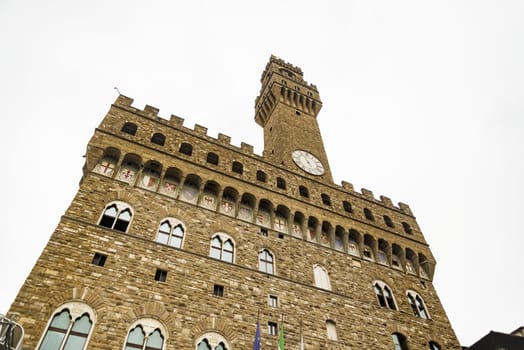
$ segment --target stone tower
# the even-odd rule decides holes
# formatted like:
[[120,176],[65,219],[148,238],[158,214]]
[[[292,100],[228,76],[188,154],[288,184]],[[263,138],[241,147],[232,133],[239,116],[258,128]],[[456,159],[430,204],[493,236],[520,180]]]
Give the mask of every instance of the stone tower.
[[322,105],[316,86],[305,83],[301,69],[272,56],[262,75],[262,88],[255,105],[255,121],[264,128],[264,156],[256,155],[249,144],[231,145],[229,136],[210,137],[205,126],[185,127],[182,118],[172,115],[169,121],[158,117],[158,109],[147,105],[142,110],[132,106],[132,99],[119,95],[87,145],[86,161],[80,187],[7,314],[25,328],[25,348],[46,350],[65,349],[159,349],[235,350],[252,349],[257,327],[260,323],[262,349],[277,349],[282,326],[287,349],[299,349],[303,338],[304,349],[461,349],[432,284],[435,261],[408,205],[400,203],[397,207],[385,196],[376,199],[370,190],[355,191],[350,183],[334,184],[316,118]]

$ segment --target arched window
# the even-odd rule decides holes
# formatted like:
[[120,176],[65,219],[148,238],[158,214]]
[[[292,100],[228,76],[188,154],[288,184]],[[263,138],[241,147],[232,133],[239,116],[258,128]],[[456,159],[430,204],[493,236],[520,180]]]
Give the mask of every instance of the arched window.
[[360,257],[360,253],[359,244],[360,235],[357,230],[351,229],[349,230],[348,245],[348,253],[355,256]]
[[100,160],[94,170],[98,173],[110,177],[112,177],[117,164],[120,157],[120,151],[114,148],[109,148],[105,150],[104,155]]
[[135,135],[137,130],[137,125],[133,123],[130,122],[126,122],[123,126],[121,130],[123,132],[131,135]]
[[185,231],[185,225],[177,219],[173,218],[167,218],[162,221],[160,225],[157,233],[156,242],[168,245],[173,247],[180,248],[182,247]]
[[269,274],[274,274],[275,271],[274,266],[274,258],[271,252],[270,252],[266,249],[264,249],[259,252],[259,270],[262,272]]
[[367,219],[371,221],[374,221],[374,217],[370,209],[366,208],[364,208],[364,214],[366,218]]
[[321,288],[327,290],[331,290],[331,287],[328,273],[327,272],[323,267],[319,265],[315,265],[313,269],[314,271],[314,278],[316,287]]
[[212,152],[209,152],[207,155],[207,160],[206,158],[207,163],[209,163],[214,165],[218,165],[219,161],[219,156],[216,154]]
[[403,230],[404,228],[405,233],[410,234],[410,235],[413,234],[412,230],[409,224],[405,222],[402,222]]
[[277,177],[277,188],[284,190],[286,189],[286,182],[283,178],[279,177]]
[[38,348],[40,350],[68,350],[70,349],[81,350],[85,349],[91,332],[95,316],[93,310],[86,305],[80,302],[71,302],[61,307],[59,311],[55,313],[49,323]]
[[230,237],[225,234],[221,233],[216,233],[213,237],[211,241],[210,254],[211,257],[217,259],[228,262],[233,263],[234,259],[234,242]]
[[145,318],[134,322],[131,326],[125,342],[124,350],[164,350],[165,337],[166,333],[165,328],[160,322],[155,319],[149,318]]
[[329,196],[326,194],[321,194],[322,203],[325,205],[329,206],[331,205],[331,201]]
[[376,281],[374,284],[374,289],[377,299],[378,302],[381,307],[385,307],[389,308],[393,310],[397,310],[396,304],[394,300],[393,295],[390,289],[385,283],[380,281]]
[[190,156],[192,155],[193,148],[191,144],[187,143],[183,143],[180,145],[179,152],[181,153]]
[[429,319],[429,315],[422,299],[416,292],[410,290],[410,291],[407,292],[407,298],[414,315],[420,317],[424,319]]
[[163,146],[165,143],[165,135],[164,135],[160,133],[155,133],[151,138],[151,142],[158,145]]
[[393,333],[392,336],[394,347],[395,350],[408,350],[406,338],[405,336],[399,333]]
[[256,173],[256,177],[257,181],[264,182],[264,184],[267,180],[267,178],[266,173],[260,170],[259,169]]
[[127,154],[124,158],[122,162],[116,178],[121,181],[125,182],[129,184],[133,184],[139,169],[142,165],[141,158],[134,154]]
[[335,322],[331,320],[327,320],[326,323],[326,327],[328,341],[329,340],[337,341],[338,340],[336,328],[336,324]]
[[209,332],[197,338],[196,345],[196,350],[230,350],[231,348],[228,341],[220,334],[213,332]]
[[300,196],[305,198],[309,198],[309,193],[308,189],[304,186],[300,185],[302,186],[299,186],[299,192]]
[[130,207],[126,203],[122,202],[113,202],[106,206],[98,225],[119,231],[126,232],[132,217],[132,211]]
[[386,225],[391,228],[394,228],[394,225],[392,220],[389,216],[385,215],[384,214],[383,218]]
[[441,348],[436,342],[432,341],[430,341],[429,344],[429,349],[432,350],[441,350]]
[[232,171],[239,174],[243,174],[243,166],[240,162],[234,161],[232,164]]
[[343,201],[343,207],[345,211],[345,212],[352,213],[353,211],[351,204],[347,201]]

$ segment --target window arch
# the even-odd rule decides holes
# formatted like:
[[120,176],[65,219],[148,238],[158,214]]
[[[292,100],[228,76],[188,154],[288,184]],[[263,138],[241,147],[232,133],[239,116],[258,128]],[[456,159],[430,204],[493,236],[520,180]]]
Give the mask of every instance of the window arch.
[[139,169],[142,165],[141,158],[135,154],[127,154],[124,158],[122,162],[118,173],[116,178],[121,181],[125,182],[129,184],[133,184]]
[[70,302],[60,307],[53,315],[49,322],[46,330],[40,342],[38,350],[59,350],[76,349],[81,350],[85,349],[90,337],[96,317],[94,312],[88,305],[81,302]]
[[209,332],[197,338],[195,345],[196,350],[230,350],[231,348],[228,341],[221,334],[214,332]]
[[185,233],[186,229],[184,224],[176,218],[167,218],[162,220],[158,229],[157,233],[156,242],[178,248],[182,248]]
[[95,171],[100,174],[105,176],[112,177],[117,164],[120,157],[120,151],[114,148],[109,148],[105,150],[104,155],[100,160],[95,168]]
[[402,222],[403,230],[404,228],[405,233],[412,235],[413,233],[411,228],[409,224],[405,222]]
[[394,228],[394,224],[392,220],[389,216],[385,215],[384,214],[383,218],[386,225],[387,226],[391,228]]
[[121,131],[123,132],[134,136],[136,133],[137,129],[137,125],[133,123],[129,122],[127,122],[122,126]]
[[185,142],[180,145],[179,152],[180,153],[190,156],[192,155],[193,148],[191,144]]
[[264,249],[259,252],[259,271],[272,275],[275,274],[275,270],[274,257],[272,253],[267,249]]
[[396,304],[392,293],[391,290],[384,282],[380,281],[375,281],[374,284],[374,289],[377,299],[378,303],[381,307],[385,307],[389,308],[393,310],[397,310]]
[[218,233],[213,236],[211,240],[210,255],[213,258],[232,263],[234,262],[234,249],[235,245],[233,240],[227,235],[223,233]]
[[393,333],[392,336],[394,347],[395,350],[408,350],[406,337],[403,335],[399,333]]
[[149,318],[144,318],[134,322],[131,326],[125,341],[124,350],[164,350],[165,338],[167,334],[163,325],[155,319]]
[[338,340],[336,328],[336,322],[332,320],[326,320],[326,327],[328,341],[329,340],[337,341]]
[[330,197],[326,194],[322,193],[324,194],[321,194],[322,203],[325,205],[330,206],[331,206],[331,202]]
[[331,290],[331,288],[329,276],[325,268],[320,265],[314,265],[313,269],[314,271],[314,278],[316,287],[321,288],[327,290]]
[[277,177],[276,184],[277,184],[277,188],[284,190],[286,189],[286,182],[283,178],[279,177]]
[[99,224],[101,226],[120,231],[125,232],[127,231],[133,215],[131,207],[127,203],[116,201],[111,203],[106,206],[100,219]]
[[374,217],[370,209],[366,208],[364,208],[364,214],[366,218],[367,219],[371,221],[374,221]]
[[302,186],[299,186],[299,192],[300,196],[305,198],[309,198],[309,193],[308,189],[304,186],[300,185]]
[[440,350],[441,348],[436,342],[432,341],[430,341],[429,344],[429,349],[432,350]]
[[214,165],[218,165],[219,161],[219,157],[216,153],[210,152],[207,155],[207,160],[206,158],[207,163],[213,164]]
[[150,142],[161,146],[163,146],[165,143],[165,139],[166,139],[165,135],[164,135],[160,133],[155,133],[151,138]]
[[347,201],[343,201],[343,207],[345,211],[345,212],[352,213],[353,211],[351,204]]
[[266,173],[260,170],[257,170],[256,175],[257,182],[258,181],[266,183],[267,179]]
[[414,315],[420,317],[424,319],[430,319],[429,314],[425,305],[422,298],[414,291],[408,289],[407,294],[407,298]]
[[232,164],[232,171],[239,174],[243,174],[243,166],[240,162],[236,161],[235,160]]

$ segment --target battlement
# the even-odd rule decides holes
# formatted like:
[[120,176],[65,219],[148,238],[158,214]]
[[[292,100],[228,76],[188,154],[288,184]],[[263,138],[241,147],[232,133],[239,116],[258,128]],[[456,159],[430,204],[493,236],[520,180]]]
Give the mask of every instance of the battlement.
[[[141,115],[177,129],[182,130],[186,133],[196,137],[204,139],[211,142],[217,143],[230,149],[254,158],[267,162],[265,157],[254,152],[254,147],[250,144],[243,142],[238,146],[232,144],[230,136],[220,133],[215,138],[207,134],[209,128],[196,124],[191,128],[184,126],[184,118],[172,114],[168,120],[158,116],[159,110],[158,108],[148,105],[141,109],[132,106],[134,100],[124,95],[119,95],[115,101],[114,105],[134,113]],[[360,192],[356,191],[352,183],[343,180],[340,185],[330,185],[338,190],[394,210],[397,210],[407,215],[413,216],[410,207],[400,201],[396,207],[390,198],[382,195],[377,200],[372,191],[362,187]],[[278,62],[283,61],[272,55],[272,60]],[[281,167],[277,164],[274,164],[275,167]]]

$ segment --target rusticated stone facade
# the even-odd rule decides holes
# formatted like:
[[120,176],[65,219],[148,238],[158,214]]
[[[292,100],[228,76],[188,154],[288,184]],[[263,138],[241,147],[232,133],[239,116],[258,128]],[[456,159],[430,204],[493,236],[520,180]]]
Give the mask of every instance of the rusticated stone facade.
[[[131,330],[141,319],[160,330],[163,338],[162,349],[194,349],[207,334],[211,345],[214,337],[229,349],[252,349],[258,316],[262,330],[262,349],[278,348],[278,336],[268,334],[267,322],[279,324],[284,316],[286,349],[298,349],[302,330],[306,349],[394,349],[392,333],[404,335],[408,349],[429,349],[429,341],[435,342],[442,349],[461,349],[432,284],[435,261],[409,207],[403,203],[395,207],[389,198],[382,196],[377,201],[371,191],[356,192],[350,183],[334,185],[316,120],[321,104],[316,87],[302,80],[302,70],[272,56],[262,77],[261,96],[257,97],[256,121],[265,128],[265,156],[255,155],[251,145],[232,146],[228,136],[220,134],[216,139],[206,135],[207,129],[198,125],[191,129],[184,126],[181,118],[174,116],[168,121],[157,116],[159,110],[148,105],[142,110],[131,106],[133,100],[122,95],[117,98],[88,144],[83,177],[78,191],[7,314],[25,327],[27,349],[37,349],[53,316],[66,308],[89,308],[91,327],[85,343],[85,349],[122,349]],[[289,155],[295,149],[305,150],[318,158],[325,170],[322,175],[312,175],[297,167]],[[167,218],[179,224],[183,233],[178,247],[162,243],[159,231]],[[130,216],[122,229],[107,223],[112,202],[129,209]],[[211,257],[213,239],[219,232],[223,244],[228,238],[233,247],[231,260]],[[374,285],[378,281],[390,290],[395,307],[381,306]],[[273,274],[260,271],[259,253],[264,250],[273,257]],[[407,297],[408,291],[421,298],[426,315],[416,314]],[[328,276],[327,287],[313,271],[318,264]],[[327,338],[326,323],[335,324],[337,340]],[[95,263],[94,254],[105,257],[105,264]],[[165,272],[165,281],[156,280],[157,270]],[[276,307],[268,304],[270,295],[279,299]],[[241,163],[241,167],[233,171],[233,162]],[[304,138],[304,132],[309,132],[309,143]]]

